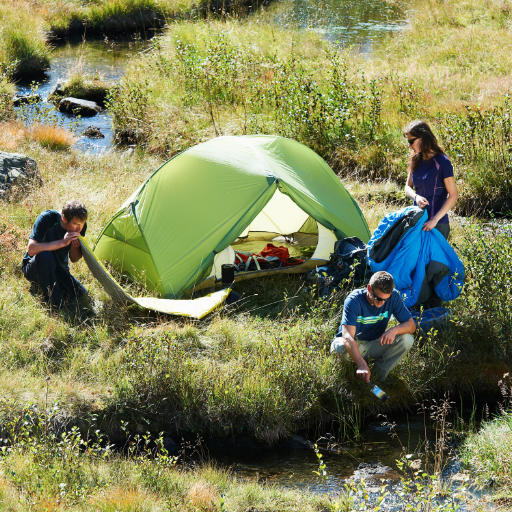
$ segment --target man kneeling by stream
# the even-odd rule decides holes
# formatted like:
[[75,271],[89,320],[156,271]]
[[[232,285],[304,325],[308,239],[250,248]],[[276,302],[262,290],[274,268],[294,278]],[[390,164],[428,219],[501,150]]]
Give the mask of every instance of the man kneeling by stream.
[[[349,294],[344,303],[343,314],[339,329],[331,345],[331,353],[348,354],[357,366],[356,374],[367,383],[370,381],[370,369],[364,357],[367,356],[375,360],[374,373],[379,382],[385,380],[389,373],[412,347],[416,326],[411,314],[404,305],[399,293],[394,287],[394,281],[392,275],[384,271],[380,271],[373,274],[366,288],[356,289]],[[386,330],[391,315],[400,323]]]

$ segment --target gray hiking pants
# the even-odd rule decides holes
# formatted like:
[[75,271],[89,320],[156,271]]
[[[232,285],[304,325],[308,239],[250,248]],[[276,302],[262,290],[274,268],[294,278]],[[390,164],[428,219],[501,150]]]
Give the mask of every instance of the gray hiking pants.
[[[399,362],[402,357],[409,351],[413,344],[414,338],[412,334],[403,334],[397,336],[391,345],[381,345],[378,339],[368,341],[362,340],[356,340],[361,354],[364,358],[368,357],[375,360],[375,366],[373,372],[378,380],[385,380],[389,373]],[[342,337],[337,337],[332,341],[330,349],[331,353],[337,353],[345,357],[351,359],[345,348]]]

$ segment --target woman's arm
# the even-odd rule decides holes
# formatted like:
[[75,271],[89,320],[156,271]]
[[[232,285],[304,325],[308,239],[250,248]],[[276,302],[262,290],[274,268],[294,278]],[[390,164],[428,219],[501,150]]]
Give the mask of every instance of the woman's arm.
[[411,200],[415,201],[415,198],[416,194],[413,188],[412,172],[413,171],[409,170],[407,179],[405,187],[405,195],[411,199]]
[[415,201],[420,208],[424,208],[429,205],[428,200],[424,197],[420,195],[415,192],[413,186],[412,171],[410,168],[408,175],[407,181],[405,187],[405,192],[406,196]]
[[444,217],[454,206],[458,198],[458,193],[456,185],[455,179],[452,175],[451,177],[444,178],[444,184],[448,193],[448,196],[446,200],[443,204],[440,210],[428,221],[424,225],[423,230],[428,231],[436,227],[440,219]]

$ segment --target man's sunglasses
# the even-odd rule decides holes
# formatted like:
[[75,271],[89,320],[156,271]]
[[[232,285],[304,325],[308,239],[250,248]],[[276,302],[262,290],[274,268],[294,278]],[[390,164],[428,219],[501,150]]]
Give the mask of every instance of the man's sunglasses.
[[416,138],[407,139],[408,144],[411,145],[415,142],[414,141],[418,139],[418,137],[414,137]]
[[374,300],[377,301],[385,303],[389,298],[383,298],[378,296],[373,289],[371,289],[372,295]]

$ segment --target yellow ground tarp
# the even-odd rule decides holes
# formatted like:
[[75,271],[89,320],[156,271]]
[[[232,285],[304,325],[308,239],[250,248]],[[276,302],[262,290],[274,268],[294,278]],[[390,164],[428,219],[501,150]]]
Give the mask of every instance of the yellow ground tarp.
[[143,308],[163,313],[200,319],[204,317],[222,304],[223,304],[232,289],[228,288],[207,295],[199,298],[187,300],[178,300],[149,297],[134,298],[129,294],[120,286],[94,254],[85,238],[80,237],[83,257],[91,272],[115,302],[135,303]]

